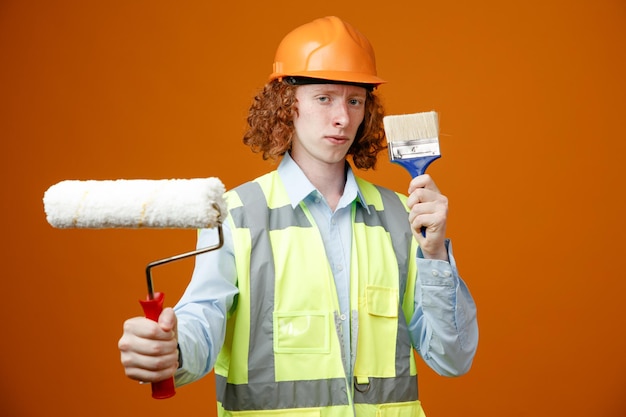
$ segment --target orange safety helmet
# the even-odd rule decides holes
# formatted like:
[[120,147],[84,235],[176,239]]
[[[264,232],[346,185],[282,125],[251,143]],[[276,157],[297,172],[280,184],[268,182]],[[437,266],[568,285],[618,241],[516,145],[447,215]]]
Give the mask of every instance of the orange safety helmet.
[[318,19],[298,27],[285,36],[277,48],[270,81],[287,77],[300,77],[376,86],[386,82],[377,76],[374,50],[367,38],[349,24],[334,16],[330,16]]

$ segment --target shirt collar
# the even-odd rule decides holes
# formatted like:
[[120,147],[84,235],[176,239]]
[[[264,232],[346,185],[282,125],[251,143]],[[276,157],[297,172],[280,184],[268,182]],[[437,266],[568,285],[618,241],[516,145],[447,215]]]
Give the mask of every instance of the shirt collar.
[[[312,193],[319,193],[287,151],[284,155],[277,169],[279,175],[284,185],[291,204],[294,209],[297,206]],[[356,199],[365,209],[369,211],[367,203],[358,185],[351,167],[346,161],[346,183],[343,195],[339,203],[339,208],[346,206]]]

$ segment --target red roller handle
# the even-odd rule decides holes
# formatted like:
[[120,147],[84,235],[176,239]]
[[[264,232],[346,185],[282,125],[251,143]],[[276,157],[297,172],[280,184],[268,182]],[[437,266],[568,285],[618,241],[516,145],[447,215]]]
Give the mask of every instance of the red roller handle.
[[[164,294],[160,292],[154,292],[154,299],[139,300],[144,312],[146,318],[150,319],[157,322],[163,309]],[[169,398],[175,395],[174,377],[171,377],[162,381],[151,383],[152,393],[152,397],[156,399],[164,399]]]

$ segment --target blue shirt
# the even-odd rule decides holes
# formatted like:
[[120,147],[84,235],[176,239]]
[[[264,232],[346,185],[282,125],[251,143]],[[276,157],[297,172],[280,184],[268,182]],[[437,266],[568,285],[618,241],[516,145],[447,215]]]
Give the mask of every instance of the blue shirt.
[[[428,365],[439,374],[449,376],[461,375],[469,370],[477,347],[478,335],[475,304],[465,284],[458,274],[450,241],[447,245],[450,262],[417,258],[418,277],[415,290],[415,312],[409,323],[410,336],[416,350]],[[194,381],[211,371],[224,340],[226,318],[237,290],[234,252],[231,234],[227,223],[223,225],[224,245],[222,249],[197,256],[191,281],[175,309],[178,320],[178,336],[184,365],[176,372],[176,384],[181,385]],[[292,207],[303,204],[307,206],[319,228],[336,284],[344,335],[350,335],[350,258],[352,238],[351,204],[361,204],[367,210],[368,206],[359,189],[351,169],[347,166],[344,192],[334,212],[289,155],[285,154],[278,168],[278,174],[285,185]],[[356,352],[350,337],[343,337],[343,344],[346,374],[351,378]],[[217,242],[216,230],[206,229],[199,232],[197,248],[206,247]]]

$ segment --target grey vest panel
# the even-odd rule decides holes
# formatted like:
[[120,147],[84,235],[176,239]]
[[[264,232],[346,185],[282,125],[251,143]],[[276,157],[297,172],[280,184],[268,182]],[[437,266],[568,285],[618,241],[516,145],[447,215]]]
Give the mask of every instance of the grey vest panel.
[[224,394],[218,398],[225,410],[237,411],[270,410],[310,407],[322,407],[348,405],[348,396],[346,392],[346,381],[342,378],[328,379],[324,380],[271,382],[240,385],[227,384],[226,378],[216,374],[216,391]]

